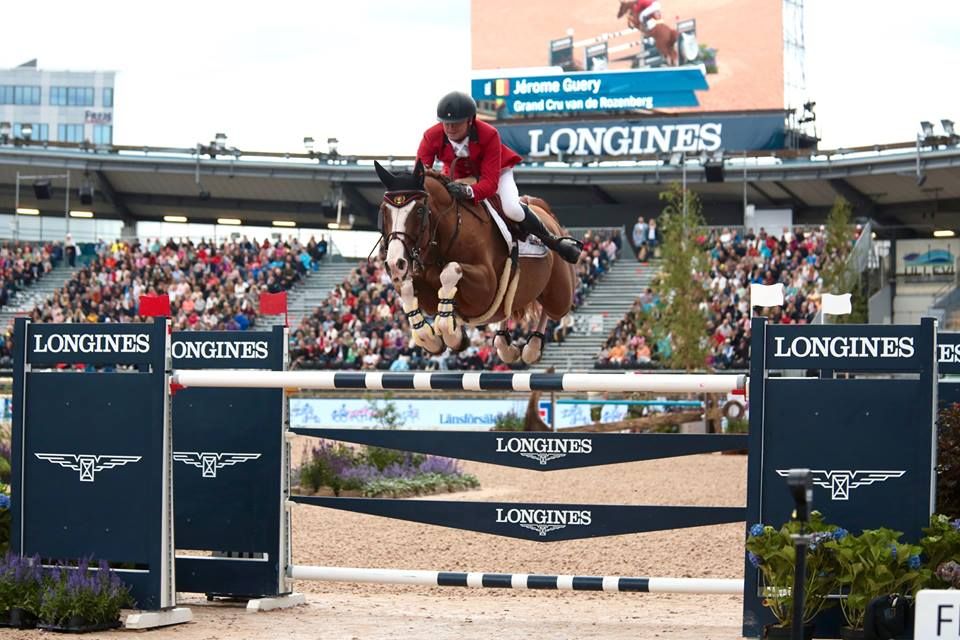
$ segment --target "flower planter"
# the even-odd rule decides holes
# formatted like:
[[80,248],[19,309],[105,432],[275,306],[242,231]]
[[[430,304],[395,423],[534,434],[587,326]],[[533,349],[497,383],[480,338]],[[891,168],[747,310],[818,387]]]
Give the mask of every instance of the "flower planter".
[[88,622],[85,618],[78,616],[71,616],[62,624],[48,624],[42,623],[36,626],[42,629],[50,631],[68,633],[83,633],[113,629],[121,627],[121,621],[115,620],[110,622],[92,623]]
[[840,636],[841,640],[864,640],[865,636],[865,630],[861,628],[855,628],[844,626],[840,628]]
[[28,610],[16,607],[10,608],[9,623],[10,627],[21,629],[31,629],[36,628],[37,622],[37,617],[35,614]]
[[[766,625],[764,628],[762,638],[785,640],[792,640],[792,627],[788,626],[784,627],[776,625]],[[814,624],[805,624],[803,628],[803,636],[804,640],[813,640]]]

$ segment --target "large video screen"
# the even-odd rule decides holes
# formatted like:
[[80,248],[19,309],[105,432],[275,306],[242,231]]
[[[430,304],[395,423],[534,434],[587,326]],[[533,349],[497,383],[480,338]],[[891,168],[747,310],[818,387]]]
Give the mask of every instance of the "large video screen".
[[472,0],[472,95],[500,119],[547,115],[584,115],[641,110],[676,112],[767,110],[784,108],[783,14],[780,0],[672,0],[621,2],[614,0],[550,0],[523,2],[512,0]]

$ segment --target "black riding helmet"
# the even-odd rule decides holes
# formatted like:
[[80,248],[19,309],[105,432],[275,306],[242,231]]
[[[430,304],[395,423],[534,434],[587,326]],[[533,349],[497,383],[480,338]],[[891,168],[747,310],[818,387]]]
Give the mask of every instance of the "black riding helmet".
[[477,107],[475,102],[472,97],[464,93],[455,91],[448,94],[441,98],[437,107],[437,117],[440,122],[456,122],[471,119],[475,117],[477,112]]

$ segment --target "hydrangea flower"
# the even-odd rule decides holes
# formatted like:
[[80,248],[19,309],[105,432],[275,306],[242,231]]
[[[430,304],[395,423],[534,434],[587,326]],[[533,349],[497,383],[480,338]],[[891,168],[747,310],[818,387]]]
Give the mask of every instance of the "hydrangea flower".
[[11,502],[10,497],[4,493],[0,493],[0,508],[9,509]]
[[833,539],[837,541],[844,539],[850,533],[845,529],[839,528],[833,532]]
[[748,552],[748,559],[751,565],[755,568],[759,567],[762,563],[762,558],[756,554],[752,552]]
[[757,523],[751,526],[749,530],[749,535],[755,537],[763,535],[765,529],[762,524]]
[[920,568],[921,564],[921,560],[919,555],[914,554],[909,557],[908,561],[908,565],[910,569],[915,570]]
[[898,553],[897,548],[895,544],[891,544],[890,547],[891,557],[895,560],[897,559]]

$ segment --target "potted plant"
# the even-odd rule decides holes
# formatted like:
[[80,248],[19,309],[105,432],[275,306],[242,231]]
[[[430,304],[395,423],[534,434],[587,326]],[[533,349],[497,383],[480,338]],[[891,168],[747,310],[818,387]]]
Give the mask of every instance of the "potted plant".
[[793,598],[796,552],[792,536],[800,533],[802,523],[805,533],[811,536],[807,552],[802,619],[804,624],[804,638],[813,638],[813,620],[820,611],[835,604],[826,598],[836,588],[836,568],[833,554],[825,547],[825,543],[834,539],[840,529],[824,522],[822,514],[818,511],[812,511],[809,522],[790,521],[778,529],[770,525],[756,524],[751,527],[746,543],[748,559],[761,573],[761,592],[763,596],[763,603],[777,619],[777,623],[764,627],[763,638],[790,638],[794,603]]
[[885,528],[865,530],[859,535],[851,535],[841,530],[825,546],[835,554],[838,571],[837,581],[840,587],[846,591],[845,597],[840,600],[841,609],[848,626],[841,628],[841,638],[852,640],[864,638],[864,626],[867,609],[871,601],[887,595],[913,596],[918,589],[929,580],[930,570],[922,566],[920,546],[900,543],[902,533]]
[[955,572],[954,568],[960,560],[960,520],[952,520],[943,514],[935,514],[931,516],[930,526],[923,530],[924,536],[920,542],[927,565],[931,571],[926,587],[934,589],[956,588]]
[[36,626],[42,588],[42,571],[39,557],[25,558],[9,553],[5,558],[0,577],[0,596],[5,601],[0,605],[9,611],[7,624],[12,627],[24,629],[32,628]]
[[116,573],[111,571],[105,561],[100,562],[97,570],[91,570],[87,560],[81,560],[76,567],[59,567],[53,571],[42,594],[40,609],[40,627],[48,630],[81,633],[120,627],[120,609],[133,605],[128,590]]

